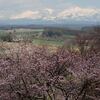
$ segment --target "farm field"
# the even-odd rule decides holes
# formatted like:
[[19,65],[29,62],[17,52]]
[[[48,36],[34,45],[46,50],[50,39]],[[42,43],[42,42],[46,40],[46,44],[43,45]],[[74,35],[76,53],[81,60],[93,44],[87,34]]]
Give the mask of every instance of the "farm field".
[[9,33],[10,34],[15,38],[15,42],[18,41],[17,39],[21,40],[26,39],[27,39],[31,40],[34,45],[41,45],[56,46],[60,46],[64,45],[65,40],[71,40],[75,38],[75,36],[73,35],[69,35],[69,34],[62,36],[65,38],[59,38],[55,37],[57,38],[51,37],[42,37],[42,36],[44,29],[16,29],[12,30],[0,30],[0,38],[1,42],[3,37],[4,38],[7,37],[5,38],[9,37]]
[[60,41],[56,40],[51,40],[53,39],[50,40],[38,38],[36,39],[35,37],[32,42],[33,44],[38,45],[43,45],[56,46],[60,46],[64,45],[64,43],[61,39]]
[[[10,50],[8,49],[12,50],[10,49],[15,50],[17,48],[19,48],[18,44],[19,46],[19,43],[25,44],[24,43],[28,42],[29,45],[33,45],[37,47],[42,47],[42,46],[47,48],[50,52],[55,52],[59,46],[60,47],[61,47],[65,45],[68,46],[66,45],[70,45],[70,42],[67,42],[72,40],[76,37],[73,35],[68,35],[70,34],[65,35],[61,38],[62,37],[58,38],[60,37],[44,37],[42,36],[44,29],[24,29],[20,28],[22,29],[5,30],[0,30],[0,52],[1,56],[5,51],[6,53]],[[32,41],[29,41],[30,40]],[[76,47],[75,48],[76,50]]]

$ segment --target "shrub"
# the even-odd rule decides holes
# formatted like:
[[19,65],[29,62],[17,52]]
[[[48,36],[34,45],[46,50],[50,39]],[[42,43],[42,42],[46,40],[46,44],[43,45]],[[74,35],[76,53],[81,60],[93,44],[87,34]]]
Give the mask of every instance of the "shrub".
[[10,33],[5,33],[1,35],[0,38],[1,41],[12,42],[13,41],[12,34]]
[[60,100],[63,98],[66,100],[70,99],[71,100],[85,100],[86,96],[92,92],[98,85],[100,81],[100,64],[100,52],[96,53],[98,54],[93,53],[89,53],[89,55],[85,56],[83,56],[77,52],[73,51],[69,51],[65,49],[61,48],[58,49],[57,52],[48,52],[47,48],[35,47],[31,45],[22,45],[22,43],[19,47],[10,50],[10,54],[1,58],[0,59],[0,99],[3,100],[39,100],[37,99],[44,100],[57,100],[57,98],[60,98]]

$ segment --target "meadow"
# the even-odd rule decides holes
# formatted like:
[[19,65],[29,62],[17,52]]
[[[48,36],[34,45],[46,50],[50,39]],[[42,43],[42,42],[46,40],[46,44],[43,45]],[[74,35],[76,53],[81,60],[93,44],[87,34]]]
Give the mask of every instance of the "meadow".
[[57,38],[52,37],[54,38],[50,37],[44,37],[42,36],[44,29],[16,29],[12,30],[0,30],[0,39],[2,42],[2,38],[5,37],[6,39],[7,35],[8,37],[10,33],[15,40],[15,42],[26,39],[32,40],[30,41],[35,45],[43,45],[58,46],[63,46],[66,39],[69,40],[71,40],[75,38],[75,36],[74,35],[70,35],[68,34],[63,36],[64,38],[55,37]]

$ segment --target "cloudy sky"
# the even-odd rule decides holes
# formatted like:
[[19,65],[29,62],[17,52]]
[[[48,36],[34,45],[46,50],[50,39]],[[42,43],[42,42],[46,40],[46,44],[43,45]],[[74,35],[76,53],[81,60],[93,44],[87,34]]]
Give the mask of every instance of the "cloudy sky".
[[52,20],[60,20],[64,19],[69,20],[69,19],[82,20],[89,21],[87,20],[98,21],[100,20],[100,0],[0,0],[0,20],[11,19],[15,20],[16,19],[35,19]]

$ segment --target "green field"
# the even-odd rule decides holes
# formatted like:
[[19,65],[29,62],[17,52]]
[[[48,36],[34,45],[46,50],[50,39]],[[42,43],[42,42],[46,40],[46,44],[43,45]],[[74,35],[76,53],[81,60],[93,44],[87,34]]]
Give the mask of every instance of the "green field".
[[49,45],[56,46],[61,46],[65,43],[61,40],[54,40],[50,39],[52,40],[48,39],[50,40],[38,38],[34,38],[32,42],[33,44],[40,45],[47,45],[51,46]]
[[14,34],[16,38],[27,38],[31,39],[32,43],[35,45],[41,45],[56,46],[60,46],[64,45],[65,40],[71,40],[75,38],[75,36],[67,34],[60,38],[50,37],[42,37],[42,32],[43,34],[44,29],[16,29],[12,30],[0,30],[0,39],[1,39],[2,35],[3,37],[8,36],[9,32],[10,33]]

